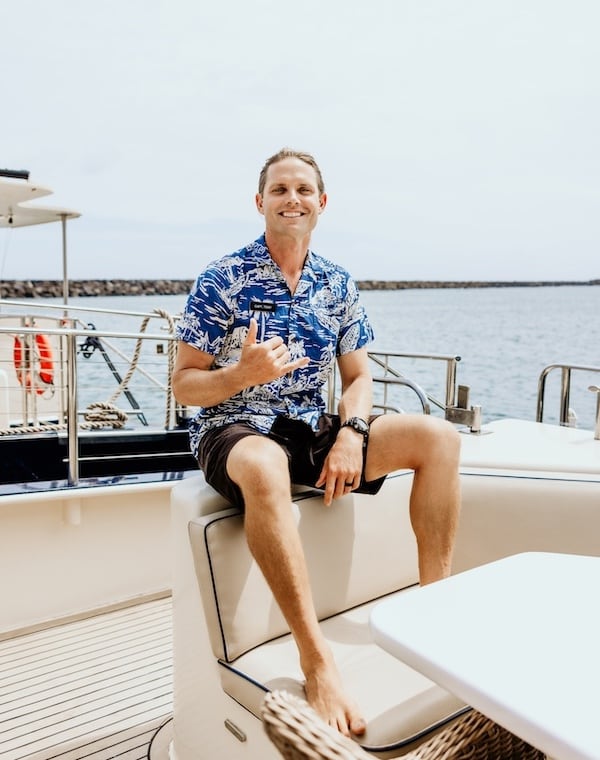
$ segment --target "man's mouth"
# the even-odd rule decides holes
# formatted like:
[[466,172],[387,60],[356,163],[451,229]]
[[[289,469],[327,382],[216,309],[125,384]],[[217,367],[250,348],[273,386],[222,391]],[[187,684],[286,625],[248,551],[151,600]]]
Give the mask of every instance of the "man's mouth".
[[296,211],[285,211],[280,213],[282,216],[288,218],[295,218],[299,217],[303,215],[302,212]]

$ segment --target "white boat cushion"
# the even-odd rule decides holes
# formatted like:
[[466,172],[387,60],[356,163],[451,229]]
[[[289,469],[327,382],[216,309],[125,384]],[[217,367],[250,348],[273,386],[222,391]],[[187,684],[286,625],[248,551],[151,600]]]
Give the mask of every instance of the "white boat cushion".
[[[367,723],[367,732],[360,740],[362,747],[379,754],[392,750],[394,758],[399,748],[408,750],[421,739],[464,712],[466,706],[462,701],[390,655],[372,642],[368,621],[374,601],[321,622],[322,627],[340,670],[345,687],[359,705]],[[258,717],[261,703],[267,690],[284,689],[304,698],[303,676],[299,667],[296,646],[289,634],[254,649],[240,657],[233,663],[220,662],[221,682],[226,693]]]
[[[320,494],[310,490],[295,494],[293,508],[305,550],[317,612],[349,693],[356,699],[368,722],[368,733],[360,742],[383,757],[387,751],[411,746],[413,742],[464,711],[465,704],[373,644],[368,625],[369,610],[378,598],[411,587],[418,582],[416,544],[410,524],[408,503],[413,474],[402,472],[389,477],[378,497],[350,494],[326,509]],[[191,546],[213,651],[218,661],[224,691],[258,717],[261,702],[266,690],[283,687],[298,694],[304,693],[296,648],[288,627],[246,544],[242,513],[233,508],[209,511],[220,506],[217,499],[189,524]]]
[[[416,545],[408,514],[408,498],[412,481],[412,474],[398,474],[388,479],[377,497],[355,494],[347,495],[325,508],[321,494],[311,491],[296,494],[293,507],[306,556],[318,618],[323,619],[363,603],[418,582]],[[231,661],[253,647],[290,631],[257,565],[250,554],[245,537],[242,513],[232,507],[191,520],[189,527],[194,561],[214,653],[217,658]]]

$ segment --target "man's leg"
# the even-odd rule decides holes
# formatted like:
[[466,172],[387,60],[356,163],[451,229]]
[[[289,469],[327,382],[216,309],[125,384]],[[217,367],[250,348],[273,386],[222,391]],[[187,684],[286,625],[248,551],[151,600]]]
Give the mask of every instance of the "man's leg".
[[279,445],[269,439],[252,436],[241,440],[232,448],[227,461],[227,470],[230,477],[241,488],[245,504],[245,529],[249,547],[263,574],[289,626],[298,648],[301,667],[306,680],[305,688],[308,701],[327,722],[345,734],[365,732],[365,724],[353,702],[346,697],[330,650],[323,636],[316,616],[304,554],[291,506],[291,486],[286,455]]
[[365,473],[367,480],[372,480],[399,469],[408,468],[415,471],[410,503],[410,516],[418,547],[420,581],[423,585],[450,575],[452,555],[459,514],[460,496],[458,467],[460,452],[460,436],[451,424],[443,420],[425,415],[398,415],[391,414],[378,417],[371,425]]

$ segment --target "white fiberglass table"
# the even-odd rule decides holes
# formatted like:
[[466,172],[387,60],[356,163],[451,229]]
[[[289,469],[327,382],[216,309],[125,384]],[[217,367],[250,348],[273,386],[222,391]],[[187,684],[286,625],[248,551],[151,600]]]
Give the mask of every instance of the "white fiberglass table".
[[370,617],[374,639],[381,647],[455,694],[510,731],[557,760],[599,760],[600,751],[600,558],[546,553],[525,553],[510,557],[461,573],[378,604]]

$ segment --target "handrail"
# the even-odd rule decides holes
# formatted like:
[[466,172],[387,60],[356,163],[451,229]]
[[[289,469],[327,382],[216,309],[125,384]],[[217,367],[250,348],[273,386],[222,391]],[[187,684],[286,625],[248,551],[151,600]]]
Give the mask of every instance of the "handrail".
[[387,387],[395,385],[407,387],[414,391],[418,398],[422,408],[423,414],[429,415],[431,411],[428,394],[415,382],[405,377],[395,378],[391,379],[386,377],[373,377],[373,383],[380,383],[384,385],[384,398],[382,404],[373,405],[383,409],[393,408],[387,402]]
[[79,481],[79,440],[78,405],[77,338],[85,336],[133,339],[148,339],[163,342],[176,340],[175,336],[170,334],[157,334],[137,332],[124,332],[112,330],[106,331],[100,331],[75,327],[75,319],[68,319],[72,326],[58,328],[36,327],[21,325],[2,326],[0,321],[0,334],[17,335],[35,335],[41,333],[48,336],[66,337],[67,402],[66,407],[66,422],[68,442],[68,461],[67,482],[68,486],[76,486]]
[[59,336],[89,336],[131,339],[146,338],[153,340],[164,341],[172,341],[176,340],[175,336],[167,334],[160,334],[132,332],[108,331],[104,330],[100,331],[87,328],[57,328],[14,326],[4,327],[0,325],[0,333],[5,334],[17,334],[21,335],[43,333],[44,335]]
[[[546,380],[550,373],[556,370],[561,370],[560,405],[560,425],[568,426],[569,422],[569,409],[572,375],[572,371],[579,371],[600,373],[600,367],[595,366],[568,364],[557,364],[548,365],[541,371],[538,382],[536,421],[543,422],[546,385]],[[600,424],[597,418],[596,424],[597,428]]]
[[[429,394],[426,394],[428,400],[440,409],[445,410],[446,408],[454,406],[456,397],[456,381],[457,365],[461,358],[459,355],[452,355],[432,353],[418,353],[373,351],[368,353],[369,359],[385,370],[384,373],[388,373],[395,377],[403,377],[402,373],[389,366],[389,358],[403,358],[432,360],[446,362],[446,397],[445,402],[441,402]],[[383,356],[383,360],[379,359]]]
[[[384,396],[382,404],[377,402],[373,406],[387,410],[395,409],[388,402],[387,387],[397,385],[403,385],[414,391],[420,402],[424,414],[431,414],[430,402],[444,412],[446,419],[454,423],[468,426],[473,434],[481,432],[481,406],[467,407],[469,391],[468,386],[456,385],[457,365],[461,357],[455,354],[441,354],[433,353],[370,351],[368,355],[369,360],[383,370],[383,377],[373,377],[373,382],[384,385]],[[445,401],[441,402],[390,364],[391,359],[409,359],[442,361],[446,363]],[[334,365],[328,386],[328,411],[335,412],[337,372]]]
[[[161,318],[156,312],[147,312],[109,308],[102,308],[59,303],[55,304],[44,301],[43,304],[36,304],[35,302],[14,300],[0,299],[0,308],[4,306],[13,308],[16,307],[24,308],[28,310],[37,309],[61,311],[64,315],[65,310],[89,313],[107,314],[112,315],[139,317],[148,317]],[[0,313],[0,317],[7,316],[17,316],[6,312]],[[38,316],[45,316],[41,314]]]

